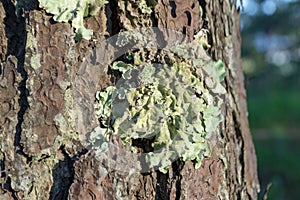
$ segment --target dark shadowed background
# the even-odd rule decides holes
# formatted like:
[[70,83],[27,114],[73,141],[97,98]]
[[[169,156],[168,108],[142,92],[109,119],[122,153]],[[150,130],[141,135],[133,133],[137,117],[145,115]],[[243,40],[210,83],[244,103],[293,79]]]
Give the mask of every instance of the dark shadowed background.
[[245,74],[245,85],[247,89],[247,93],[250,127],[252,132],[257,155],[259,176],[261,187],[264,190],[269,182],[273,182],[268,194],[268,199],[275,200],[286,200],[299,199],[300,195],[300,1],[294,0],[245,0],[241,23],[242,37],[243,42],[242,47],[243,67]]

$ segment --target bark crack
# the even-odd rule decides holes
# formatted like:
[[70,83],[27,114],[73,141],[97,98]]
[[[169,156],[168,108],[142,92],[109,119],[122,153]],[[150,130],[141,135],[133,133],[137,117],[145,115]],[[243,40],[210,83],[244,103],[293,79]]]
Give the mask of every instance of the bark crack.
[[185,164],[185,162],[180,160],[179,158],[175,163],[174,161],[172,165],[173,171],[173,179],[175,179],[176,180],[175,185],[176,191],[176,195],[175,200],[179,200],[181,196],[182,187],[181,183],[182,179],[182,175],[181,172]]
[[16,193],[18,193],[12,189],[11,184],[11,178],[9,177],[8,176],[4,185],[4,189],[8,191],[8,193],[9,191],[14,200],[18,200],[17,195]]
[[6,0],[2,1],[6,16],[4,23],[5,25],[5,31],[8,38],[7,47],[8,45],[8,52],[7,50],[6,58],[11,55],[15,56],[18,60],[17,65],[17,72],[21,75],[22,79],[19,84],[18,87],[20,94],[18,102],[20,106],[20,109],[17,116],[18,120],[16,127],[14,142],[14,146],[18,149],[15,152],[23,156],[27,159],[27,163],[31,161],[31,157],[24,152],[21,143],[21,139],[23,118],[25,113],[29,106],[27,98],[28,94],[28,91],[26,87],[26,83],[28,75],[24,68],[25,56],[25,51],[27,35],[26,30],[26,16],[28,19],[28,15],[26,13],[22,13],[25,17],[16,15],[16,9],[11,1]]
[[50,195],[49,200],[67,200],[68,196],[69,190],[73,182],[75,174],[74,165],[75,161],[76,160],[69,156],[64,146],[61,146],[59,150],[60,150],[64,157],[64,160],[59,160],[59,161],[54,167],[52,171],[53,180],[53,184],[50,191]]
[[158,171],[156,172],[157,176],[157,182],[156,187],[155,200],[166,200],[170,199],[170,193],[167,186],[168,174],[163,174],[162,172]]
[[107,31],[109,32],[110,36],[112,36],[119,33],[120,31],[120,21],[118,13],[118,1],[116,0],[113,0],[109,1],[107,8],[111,11],[109,12],[108,13],[109,16],[106,18],[110,20],[107,20]]

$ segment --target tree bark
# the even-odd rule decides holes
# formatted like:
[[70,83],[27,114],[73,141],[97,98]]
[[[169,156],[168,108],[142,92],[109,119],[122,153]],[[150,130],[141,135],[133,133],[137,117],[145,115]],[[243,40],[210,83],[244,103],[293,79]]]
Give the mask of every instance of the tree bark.
[[[0,199],[256,199],[259,191],[255,151],[248,125],[246,98],[243,75],[241,66],[239,9],[236,8],[236,1],[222,0],[213,1],[205,0],[171,1],[159,0],[151,7],[152,13],[143,13],[138,6],[139,1],[127,0],[121,1],[113,0],[102,6],[98,14],[84,19],[85,26],[93,30],[92,40],[74,41],[75,32],[69,23],[54,22],[52,17],[39,7],[37,2],[15,4],[8,0],[2,0],[0,6],[0,39],[1,43],[0,54],[0,100],[1,176]],[[74,76],[79,74],[79,67],[92,49],[99,46],[103,40],[118,33],[122,30],[130,30],[141,27],[150,27],[154,26],[182,31],[192,40],[195,33],[205,26],[209,28],[209,56],[215,60],[221,59],[226,67],[225,87],[227,92],[222,110],[225,118],[220,127],[220,133],[209,157],[204,158],[199,169],[195,169],[192,161],[184,162],[176,160],[166,174],[156,171],[145,173],[124,174],[108,170],[105,165],[97,160],[93,151],[85,146],[85,135],[74,129],[74,122],[70,121],[74,84]],[[102,72],[100,78],[99,89],[114,84],[114,74]],[[194,5],[202,6],[202,18],[199,10]],[[186,10],[191,14],[185,15]],[[150,5],[152,1],[145,1]]]

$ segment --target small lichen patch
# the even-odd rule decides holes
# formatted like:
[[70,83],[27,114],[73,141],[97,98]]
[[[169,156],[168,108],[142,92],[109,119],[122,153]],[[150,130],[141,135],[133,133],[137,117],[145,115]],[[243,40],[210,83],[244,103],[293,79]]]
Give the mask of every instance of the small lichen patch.
[[[39,47],[38,46],[38,42],[31,31],[28,31],[27,33],[26,48],[30,48],[34,51],[38,51]],[[33,53],[30,57],[26,54],[27,59],[30,59],[30,64],[32,68],[36,70],[37,69],[41,67],[41,61],[40,63],[41,55],[37,52],[35,53]]]
[[49,13],[54,15],[53,19],[58,22],[71,22],[73,28],[75,28],[76,34],[76,38],[74,39],[78,40],[82,38],[89,40],[90,39],[92,34],[93,34],[93,30],[87,29],[84,26],[83,18],[88,16],[91,15],[96,15],[99,10],[101,5],[108,3],[108,1],[104,0],[76,0],[72,2],[63,0],[39,0],[40,4],[40,7],[45,8],[45,10]]
[[152,12],[152,11],[151,7],[148,6],[146,2],[146,0],[141,0],[140,4],[139,2],[139,7],[142,13],[144,13],[151,14]]
[[96,116],[100,119],[102,124],[106,127],[110,126],[109,125],[109,120],[111,113],[112,99],[112,95],[115,89],[113,86],[108,86],[105,91],[101,92],[99,90],[96,94],[96,98],[98,102],[99,103],[95,105],[96,112]]
[[119,25],[126,30],[131,30],[140,27],[150,27],[152,26],[152,22],[151,15],[153,12],[155,4],[155,2],[149,2],[149,0],[128,0],[124,1],[118,1],[119,16],[120,18],[121,24]]

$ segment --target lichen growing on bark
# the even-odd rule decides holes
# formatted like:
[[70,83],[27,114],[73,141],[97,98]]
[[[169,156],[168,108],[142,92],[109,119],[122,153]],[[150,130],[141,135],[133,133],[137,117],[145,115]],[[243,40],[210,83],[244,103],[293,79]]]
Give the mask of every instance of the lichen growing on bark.
[[[202,45],[198,42],[175,46],[172,54],[182,57],[185,61],[178,61],[169,66],[165,64],[151,64],[140,60],[132,64],[127,64],[121,61],[112,62],[112,69],[122,72],[122,77],[116,86],[110,86],[103,90],[97,92],[96,97],[98,102],[96,105],[96,114],[99,119],[106,130],[100,131],[101,135],[98,140],[98,145],[102,148],[102,142],[108,142],[105,138],[105,133],[111,133],[119,136],[125,145],[133,146],[133,140],[140,139],[152,140],[151,144],[153,151],[147,154],[145,158],[149,168],[153,168],[157,167],[161,172],[166,173],[174,159],[179,158],[184,161],[195,160],[195,168],[200,168],[202,158],[209,156],[210,152],[208,139],[214,132],[218,131],[218,125],[223,119],[221,112],[221,106],[223,102],[220,95],[225,93],[225,89],[221,83],[225,76],[224,66],[221,61],[215,62],[205,55]],[[203,56],[190,63],[184,59],[202,50]]]
[[58,22],[72,22],[72,27],[74,27],[76,32],[76,36],[75,39],[78,40],[82,38],[89,40],[94,32],[90,29],[86,29],[84,26],[83,18],[88,16],[91,15],[95,15],[100,10],[100,6],[105,4],[109,2],[105,0],[77,0],[73,2],[62,0],[39,0],[40,4],[41,7],[45,9],[48,13],[53,14],[53,19]]

